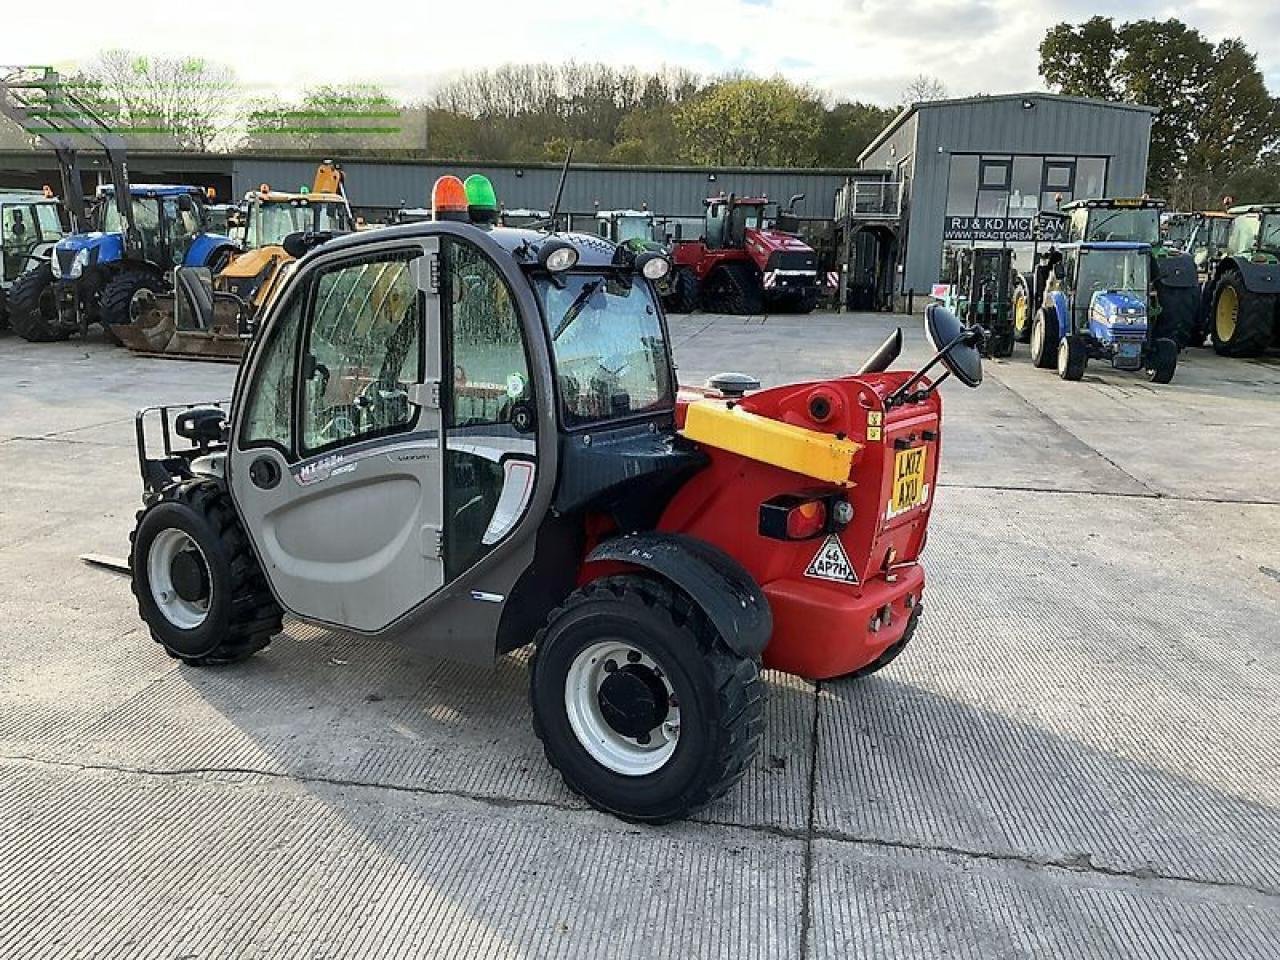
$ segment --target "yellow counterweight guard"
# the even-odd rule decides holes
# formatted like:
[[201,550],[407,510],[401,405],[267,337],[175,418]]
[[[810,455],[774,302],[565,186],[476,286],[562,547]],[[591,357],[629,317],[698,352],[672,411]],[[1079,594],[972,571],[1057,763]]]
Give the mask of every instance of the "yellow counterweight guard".
[[687,406],[685,424],[680,434],[690,440],[823,481],[851,486],[850,475],[855,458],[861,447],[859,443],[752,414],[737,407],[731,409],[722,401],[708,399],[690,402]]

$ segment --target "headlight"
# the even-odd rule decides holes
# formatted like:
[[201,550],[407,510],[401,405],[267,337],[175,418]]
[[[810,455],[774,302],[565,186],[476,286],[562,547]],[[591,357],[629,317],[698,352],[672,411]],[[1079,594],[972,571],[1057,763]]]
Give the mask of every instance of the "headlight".
[[72,279],[78,278],[82,274],[83,270],[88,263],[90,253],[89,248],[83,248],[76,253],[68,272],[68,277]]
[[651,253],[647,255],[642,254],[640,258],[640,271],[645,278],[655,282],[664,278],[670,271],[671,265],[669,259],[659,254]]

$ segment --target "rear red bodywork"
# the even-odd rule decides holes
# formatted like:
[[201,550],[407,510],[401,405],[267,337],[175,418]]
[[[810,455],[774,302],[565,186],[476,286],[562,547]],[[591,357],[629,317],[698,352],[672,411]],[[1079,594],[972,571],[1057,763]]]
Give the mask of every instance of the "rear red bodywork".
[[[845,675],[869,664],[903,636],[912,609],[920,602],[925,580],[918,558],[923,548],[936,485],[940,439],[941,402],[935,390],[925,400],[885,410],[884,398],[911,376],[903,371],[786,385],[756,392],[738,401],[742,410],[816,431],[842,435],[862,445],[855,457],[849,487],[825,483],[704,444],[711,465],[695,474],[669,501],[657,528],[685,534],[710,542],[738,560],[761,586],[771,606],[774,628],[763,658],[766,666],[815,680]],[[826,581],[805,574],[826,536],[799,541],[783,541],[759,535],[760,504],[780,494],[845,491],[854,512],[852,520],[838,535],[858,578],[858,584]],[[923,503],[898,515],[889,517],[897,444],[925,448]],[[831,413],[820,423],[809,414],[813,395],[825,394]],[[868,416],[878,412],[884,420],[880,439],[868,438]],[[682,400],[676,415],[681,426],[688,400]]]
[[714,269],[722,264],[736,262],[750,264],[762,273],[769,269],[769,257],[777,251],[797,253],[814,253],[813,248],[795,236],[777,231],[748,228],[745,232],[745,247],[736,248],[710,249],[702,240],[680,241],[676,242],[673,249],[673,259],[676,266],[683,266],[692,269],[700,282]]

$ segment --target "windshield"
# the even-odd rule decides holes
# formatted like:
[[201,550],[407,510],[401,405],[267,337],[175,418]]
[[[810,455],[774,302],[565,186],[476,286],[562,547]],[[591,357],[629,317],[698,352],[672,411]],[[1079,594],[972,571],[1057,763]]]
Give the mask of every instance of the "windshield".
[[1268,214],[1263,216],[1258,243],[1258,249],[1269,253],[1280,255],[1280,214]]
[[1159,242],[1159,210],[1155,208],[1122,208],[1118,209],[1086,208],[1087,225],[1084,236],[1072,238],[1089,242],[1134,242],[1155,244]]
[[287,236],[297,232],[333,230],[345,231],[350,229],[350,219],[346,206],[337,202],[311,202],[298,200],[286,202],[260,202],[251,206],[247,245],[251,248],[273,245],[280,245]]
[[1145,299],[1148,290],[1149,256],[1145,250],[1080,250],[1077,283],[1078,298],[1081,303],[1088,303],[1094,293],[1101,291],[1131,292]]
[[666,409],[674,406],[674,393],[664,332],[649,283],[636,279],[577,273],[569,275],[563,289],[545,277],[537,285],[552,345],[566,428]]
[[[134,197],[131,201],[133,216],[139,230],[145,238],[154,239],[158,234],[160,218],[158,198]],[[103,199],[105,206],[103,217],[103,232],[123,232],[124,228],[114,196],[106,195]]]
[[1164,222],[1165,241],[1168,246],[1185,249],[1190,241],[1195,225],[1194,219],[1189,216],[1176,216]]
[[652,225],[650,219],[646,217],[619,217],[617,228],[617,243],[623,243],[631,239],[652,240]]

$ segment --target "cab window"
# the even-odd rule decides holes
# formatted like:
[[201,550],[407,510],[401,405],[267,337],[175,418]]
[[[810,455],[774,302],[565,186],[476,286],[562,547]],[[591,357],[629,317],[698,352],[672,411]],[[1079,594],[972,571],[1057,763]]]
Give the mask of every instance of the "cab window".
[[673,385],[664,333],[650,284],[639,279],[601,274],[570,274],[560,287],[549,278],[539,279],[538,286],[555,362],[563,421],[568,428],[659,411],[674,406]]
[[308,322],[300,370],[300,453],[310,455],[338,445],[408,430],[416,420],[416,407],[409,402],[409,386],[421,382],[423,306],[416,266],[423,254],[417,250],[377,254],[322,271],[313,282]]
[[278,320],[272,327],[262,348],[262,354],[255,370],[255,380],[251,388],[240,437],[241,447],[268,446],[278,448],[286,457],[290,454],[295,372],[298,344],[298,336],[304,296],[294,296]]
[[1252,251],[1259,234],[1260,224],[1260,216],[1256,214],[1245,214],[1235,219],[1230,237],[1228,254],[1235,256],[1248,254]]
[[444,267],[442,307],[445,332],[447,377],[443,411],[447,438],[445,458],[445,575],[451,580],[483,558],[515,528],[527,508],[536,473],[536,417],[525,340],[515,299],[497,265],[476,247],[448,237],[442,244]]

